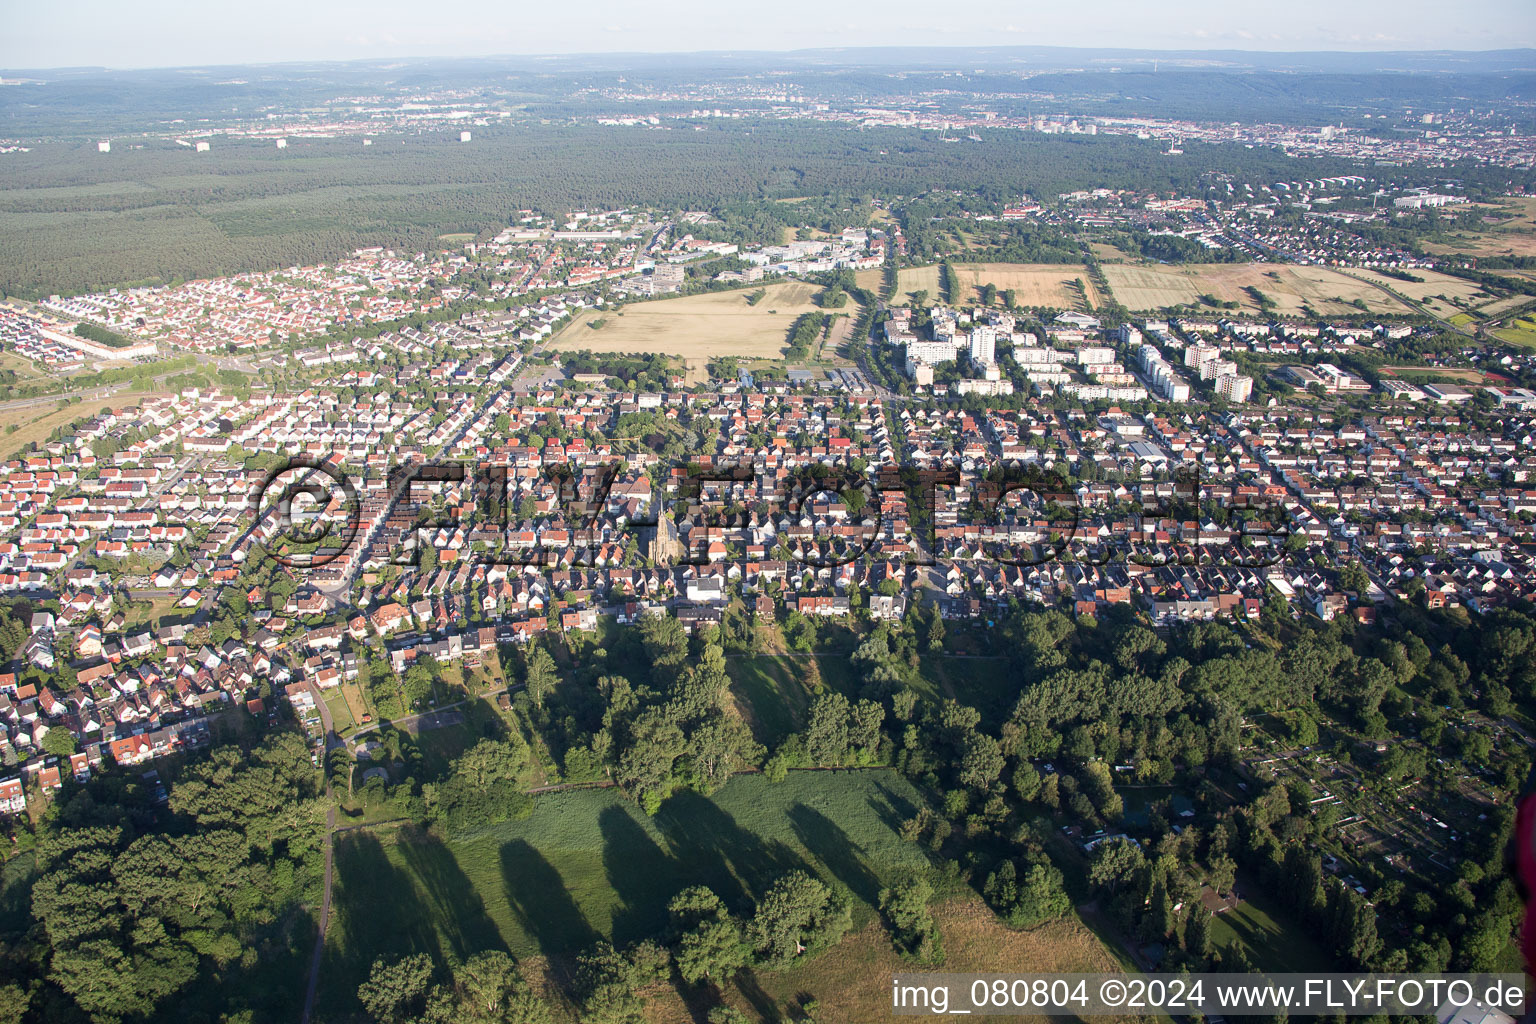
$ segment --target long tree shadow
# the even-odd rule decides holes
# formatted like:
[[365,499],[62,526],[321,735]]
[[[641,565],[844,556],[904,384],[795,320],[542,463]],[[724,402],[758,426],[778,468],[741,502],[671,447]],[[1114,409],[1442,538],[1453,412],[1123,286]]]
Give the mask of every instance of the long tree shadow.
[[705,884],[737,912],[748,912],[757,895],[761,894],[776,878],[792,870],[806,868],[803,859],[786,844],[759,836],[738,825],[734,818],[709,799],[689,790],[671,796],[656,814],[654,822],[667,839],[673,856],[682,864],[689,884]]
[[915,815],[918,809],[909,799],[895,792],[883,783],[876,783],[877,794],[869,798],[868,803],[880,818],[883,823],[893,831],[898,830],[901,824]]
[[335,883],[333,889],[333,940],[327,942],[320,1000],[326,1017],[345,1017],[356,1012],[355,994],[376,959],[425,952],[441,963],[443,952],[430,910],[408,873],[391,863],[380,840],[370,832],[360,830],[335,837]]
[[523,840],[516,840],[501,846],[500,857],[504,886],[510,908],[522,927],[537,944],[544,955],[553,956],[586,948],[601,938],[572,898],[562,877],[536,848]]
[[782,1015],[775,999],[762,989],[754,970],[750,968],[743,968],[736,973],[734,981],[737,988],[758,1014],[761,1021],[774,1024],[782,1020]]
[[598,822],[603,839],[602,859],[609,884],[621,901],[612,914],[612,942],[620,946],[657,934],[665,925],[667,904],[685,884],[677,862],[668,856],[624,806],[609,806],[600,812]]
[[873,906],[878,904],[881,881],[868,866],[861,854],[863,848],[854,843],[843,829],[820,812],[802,803],[798,803],[789,810],[790,820],[801,843],[832,872],[835,878],[849,889],[857,898]]
[[420,881],[431,904],[439,933],[445,937],[454,956],[465,960],[474,953],[490,949],[505,949],[505,944],[487,912],[483,900],[448,848],[437,837],[425,831],[408,826],[401,830],[398,847],[407,863]]

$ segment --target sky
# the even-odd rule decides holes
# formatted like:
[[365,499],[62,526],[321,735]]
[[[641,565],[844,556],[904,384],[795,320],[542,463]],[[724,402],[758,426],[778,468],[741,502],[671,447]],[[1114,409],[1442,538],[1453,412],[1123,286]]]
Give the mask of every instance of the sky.
[[99,66],[130,68],[372,58],[634,51],[787,50],[837,46],[902,46],[1043,45],[1147,49],[1340,50],[1504,49],[1536,46],[1536,0],[1220,0],[1093,0],[1089,3],[1031,0],[973,0],[952,4],[923,0],[777,0],[767,5],[698,0],[581,0],[572,4],[521,0],[256,0],[0,0],[0,68]]

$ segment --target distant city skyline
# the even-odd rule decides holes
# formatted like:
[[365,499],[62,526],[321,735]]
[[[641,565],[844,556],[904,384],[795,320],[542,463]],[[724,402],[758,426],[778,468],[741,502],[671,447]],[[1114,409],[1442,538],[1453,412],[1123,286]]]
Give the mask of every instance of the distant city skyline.
[[1224,0],[1188,0],[1175,4],[1148,4],[1141,0],[1102,0],[1090,8],[1031,0],[975,0],[957,9],[911,2],[784,0],[762,11],[691,0],[655,0],[645,6],[613,0],[593,0],[577,5],[511,5],[485,0],[465,0],[445,7],[392,0],[324,2],[276,0],[257,7],[194,4],[184,0],[60,0],[51,4],[11,4],[0,39],[0,68],[27,69],[90,66],[133,68],[389,58],[731,50],[780,51],[846,46],[1054,46],[1173,50],[1352,51],[1511,49],[1536,46],[1536,5],[1529,0],[1469,0],[1453,7],[1421,0],[1302,0],[1261,10]]

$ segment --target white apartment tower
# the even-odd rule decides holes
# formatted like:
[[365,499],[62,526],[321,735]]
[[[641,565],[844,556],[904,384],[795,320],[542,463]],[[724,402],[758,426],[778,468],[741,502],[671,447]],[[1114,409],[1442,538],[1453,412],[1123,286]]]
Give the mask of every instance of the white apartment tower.
[[1216,378],[1215,390],[1219,396],[1231,402],[1240,403],[1249,401],[1252,394],[1253,380],[1250,376],[1228,373],[1224,373]]
[[969,355],[972,362],[982,367],[988,367],[995,363],[995,352],[996,332],[990,327],[978,326],[971,329],[969,336]]
[[1218,358],[1221,350],[1215,346],[1197,344],[1185,348],[1184,363],[1186,367],[1198,369],[1207,361]]
[[1233,360],[1211,359],[1200,363],[1200,374],[1202,379],[1213,380],[1223,375],[1237,375],[1237,365]]

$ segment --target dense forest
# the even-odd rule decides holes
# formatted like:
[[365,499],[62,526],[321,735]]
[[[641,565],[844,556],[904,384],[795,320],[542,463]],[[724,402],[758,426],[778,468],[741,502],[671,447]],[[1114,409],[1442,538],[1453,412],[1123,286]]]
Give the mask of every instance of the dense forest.
[[247,746],[229,744],[195,756],[195,764],[162,764],[171,780],[168,803],[158,780],[127,771],[102,772],[87,785],[73,785],[32,830],[17,828],[8,855],[0,929],[4,960],[0,1015],[4,1020],[73,1021],[157,1020],[172,1012],[186,1020],[231,1021],[288,1017],[294,1012],[293,978],[301,976],[314,930],[305,908],[318,894],[324,811],[304,740],[295,732],[283,732]]
[[[383,244],[414,251],[432,248],[441,233],[493,233],[520,207],[559,211],[582,207],[644,204],[662,208],[709,208],[745,200],[813,195],[916,195],[936,188],[978,190],[995,203],[1025,192],[1048,195],[1079,188],[1110,187],[1184,192],[1201,191],[1206,174],[1216,171],[1259,182],[1355,171],[1344,159],[1297,160],[1269,150],[1189,144],[1183,161],[1154,159],[1159,143],[1122,137],[994,134],[982,145],[944,146],[933,136],[902,129],[856,129],[806,124],[752,123],[701,131],[525,125],[486,131],[465,147],[440,134],[387,138],[366,149],[355,139],[296,141],[282,152],[255,142],[221,142],[208,154],[154,140],[121,153],[99,154],[86,146],[58,144],[6,156],[7,187],[0,194],[0,292],[27,297],[283,267],[337,258],[361,246]],[[761,209],[735,208],[744,220],[768,226]]]

